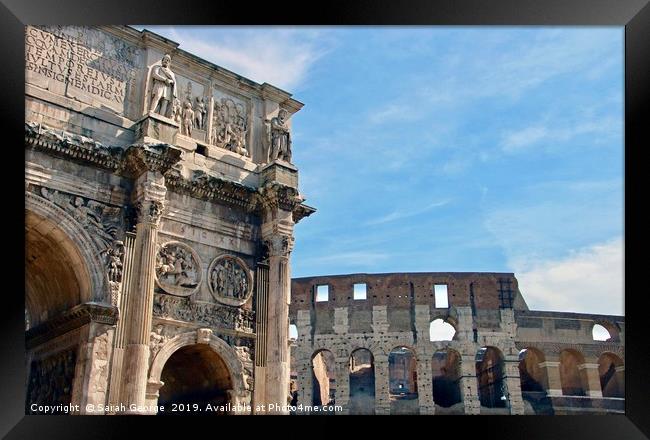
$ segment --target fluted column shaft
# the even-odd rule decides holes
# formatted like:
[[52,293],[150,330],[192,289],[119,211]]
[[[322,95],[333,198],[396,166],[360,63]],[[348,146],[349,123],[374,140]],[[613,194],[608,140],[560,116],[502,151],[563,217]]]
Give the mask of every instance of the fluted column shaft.
[[164,207],[164,199],[166,191],[163,178],[159,173],[145,172],[136,181],[134,201],[137,211],[136,235],[134,247],[134,262],[133,275],[128,286],[127,305],[129,320],[124,357],[124,376],[122,398],[128,414],[147,414],[153,412],[146,408],[146,390],[150,351],[149,347],[153,308],[154,283],[158,228],[159,221]]

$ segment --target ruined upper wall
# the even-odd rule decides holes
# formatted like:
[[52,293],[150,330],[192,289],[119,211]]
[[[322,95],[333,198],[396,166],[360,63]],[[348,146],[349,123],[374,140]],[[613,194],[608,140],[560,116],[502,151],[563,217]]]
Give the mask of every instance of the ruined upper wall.
[[[507,296],[510,290],[514,309],[528,310],[519,292],[517,278],[511,273],[396,273],[394,274],[360,274],[298,278],[292,279],[292,295],[290,309],[290,315],[295,316],[298,310],[344,307],[361,310],[372,310],[372,306],[385,306],[406,309],[413,305],[430,305],[432,314],[436,309],[433,286],[437,284],[447,285],[449,307],[458,306],[473,306],[477,309],[485,309],[498,310],[501,306],[500,291]],[[325,302],[315,302],[314,297],[316,285],[329,285],[329,300]],[[353,300],[353,287],[354,283],[367,283],[367,298],[363,300]]]
[[[191,177],[194,170],[203,170],[252,186],[263,184],[259,174],[261,165],[279,159],[287,169],[286,175],[272,177],[297,188],[297,174],[291,164],[290,154],[282,151],[284,139],[288,142],[291,125],[291,115],[303,107],[290,94],[266,83],[259,84],[199,58],[181,49],[177,43],[145,30],[141,32],[126,26],[81,27],[77,26],[25,26],[26,58],[26,121],[53,129],[88,137],[106,146],[126,147],[134,143],[169,143],[184,150],[183,165],[185,177]],[[160,82],[161,71],[169,72],[170,83]],[[172,61],[165,67],[163,59],[167,53]],[[149,108],[157,101],[156,109]]]

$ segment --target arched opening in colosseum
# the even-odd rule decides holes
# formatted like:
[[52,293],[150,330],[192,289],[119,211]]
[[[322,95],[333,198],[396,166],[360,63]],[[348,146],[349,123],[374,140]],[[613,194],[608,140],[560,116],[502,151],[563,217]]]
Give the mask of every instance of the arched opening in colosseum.
[[[51,220],[26,209],[25,224],[25,322],[26,337],[29,347],[32,334],[44,333],[56,335],[59,330],[54,318],[87,301],[92,297],[92,284],[88,269],[78,247],[66,233]],[[30,363],[26,402],[29,415],[32,403],[43,405],[71,404],[78,347],[78,343],[71,342],[64,346],[45,347],[46,341],[29,348]],[[50,354],[41,356],[38,352]]]
[[457,351],[450,349],[435,352],[432,359],[432,376],[433,398],[435,404],[444,408],[449,408],[462,402],[460,389],[461,369],[461,357]]
[[621,358],[612,353],[602,353],[598,360],[600,381],[603,397],[620,398],[625,398],[624,373],[624,364]]
[[541,367],[545,361],[545,356],[540,350],[529,347],[520,351],[519,356],[519,368],[521,384],[521,391],[524,393],[546,393],[548,381],[545,368]]
[[580,367],[585,363],[583,355],[575,350],[565,349],[560,354],[560,377],[563,395],[568,396],[587,396],[588,385],[586,371]]
[[389,362],[389,388],[391,396],[403,399],[415,399],[418,397],[417,382],[417,362],[414,352],[408,347],[401,346],[394,349],[390,352],[388,360]]
[[507,390],[505,384],[505,371],[504,358],[500,350],[494,347],[483,347],[478,350],[476,357],[476,370],[478,385],[478,393],[481,406],[489,408],[503,408],[507,406]]
[[545,357],[542,351],[532,347],[528,347],[520,351],[519,356],[519,372],[520,376],[522,397],[524,400],[526,408],[526,414],[553,414],[552,403],[547,395],[548,383],[548,378],[545,363]]
[[[229,371],[223,359],[207,344],[195,344],[182,347],[172,354],[167,361],[162,371],[160,379],[164,384],[160,389],[158,403],[170,409],[173,404],[198,405],[204,409],[209,403],[214,408],[218,408],[227,404],[230,400],[230,392],[233,388],[233,382]],[[165,411],[158,414],[189,414],[184,412],[177,412]],[[226,412],[217,410],[209,412],[213,414],[222,414]]]
[[592,337],[594,341],[607,341],[611,339],[611,336],[608,330],[603,326],[599,324],[595,324],[592,329]]
[[332,404],[335,402],[336,382],[336,369],[335,358],[332,352],[328,350],[320,350],[313,355],[312,360],[312,404],[320,406]]
[[349,375],[349,387],[350,391],[349,400],[349,414],[374,414],[375,398],[375,378],[374,359],[372,353],[367,349],[361,348],[353,351],[350,356]]
[[417,359],[414,352],[410,347],[400,346],[393,349],[390,353],[388,358],[389,368],[389,382],[390,414],[419,414],[418,397],[417,368]]
[[430,324],[430,341],[449,341],[453,340],[456,330],[453,325],[450,324],[442,319],[434,319]]

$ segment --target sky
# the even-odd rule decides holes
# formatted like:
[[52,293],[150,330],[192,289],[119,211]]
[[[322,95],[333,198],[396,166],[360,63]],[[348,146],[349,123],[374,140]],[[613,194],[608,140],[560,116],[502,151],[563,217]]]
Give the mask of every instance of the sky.
[[531,309],[624,315],[623,273],[624,169],[623,125],[624,27],[228,27],[143,26],[180,44],[180,48],[260,83],[267,82],[289,92],[306,106],[292,117],[293,162],[300,169],[300,191],[317,212],[295,226],[296,241],[291,260],[293,277],[356,273],[417,272],[515,272],[522,294]]

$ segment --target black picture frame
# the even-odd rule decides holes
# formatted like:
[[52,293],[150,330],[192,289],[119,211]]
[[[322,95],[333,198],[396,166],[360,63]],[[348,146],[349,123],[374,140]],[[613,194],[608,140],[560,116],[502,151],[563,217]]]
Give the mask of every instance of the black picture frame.
[[[2,0],[0,11],[2,58],[2,79],[0,83],[0,118],[6,125],[2,153],[9,156],[3,165],[5,197],[12,196],[2,219],[9,236],[16,241],[4,255],[5,280],[17,280],[13,289],[5,282],[1,346],[0,433],[8,438],[102,438],[129,437],[136,424],[150,437],[160,428],[166,432],[178,427],[187,435],[196,430],[216,430],[228,425],[245,429],[250,425],[246,419],[236,417],[216,423],[205,418],[194,418],[190,429],[186,418],[172,423],[173,418],[101,417],[25,416],[24,313],[24,277],[14,275],[24,244],[20,232],[24,226],[21,211],[25,199],[22,190],[24,154],[23,148],[24,98],[24,24],[220,24],[415,25],[506,25],[625,26],[625,225],[625,234],[636,239],[626,241],[625,251],[626,385],[626,416],[520,416],[411,418],[375,417],[357,424],[364,429],[376,425],[392,425],[403,435],[414,435],[418,430],[410,425],[415,421],[433,435],[484,435],[490,438],[544,438],[635,439],[650,438],[650,382],[644,375],[650,363],[650,349],[644,319],[642,272],[634,269],[640,262],[645,240],[641,239],[642,204],[634,199],[642,197],[642,151],[650,145],[646,115],[650,106],[650,7],[647,0],[414,0],[398,2],[393,0],[351,0],[314,3],[287,1],[256,5],[218,0],[210,2],[139,1],[115,0],[103,3],[86,0],[44,1]],[[278,424],[277,436],[301,436],[318,431],[317,424],[324,422],[331,435],[349,435],[347,431],[333,430],[332,422],[349,418],[279,417],[254,418],[257,425]]]

